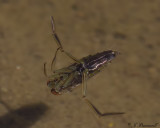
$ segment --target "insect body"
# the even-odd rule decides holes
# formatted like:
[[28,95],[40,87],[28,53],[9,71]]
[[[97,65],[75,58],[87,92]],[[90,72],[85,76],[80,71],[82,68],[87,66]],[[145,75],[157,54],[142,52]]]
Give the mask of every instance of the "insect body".
[[87,74],[88,78],[90,78],[99,72],[103,67],[105,65],[113,59],[115,58],[118,53],[118,52],[110,50],[109,51],[105,51],[101,53],[98,53],[94,55],[85,57],[80,60],[81,63],[75,63],[65,68],[61,69],[60,68],[60,72],[56,73],[50,77],[50,78],[47,84],[50,88],[52,88],[51,92],[56,95],[62,94],[62,93],[70,91],[74,88],[81,83],[82,83],[82,79],[83,73],[86,69],[87,70]]
[[[112,61],[116,56],[118,53],[119,52],[110,50],[95,54],[96,55],[90,55],[79,60],[74,57],[63,49],[62,45],[55,31],[55,25],[54,27],[53,17],[51,17],[52,28],[53,36],[55,39],[58,46],[57,50],[51,64],[51,70],[53,71],[53,75],[48,76],[46,72],[46,64],[44,64],[44,73],[48,79],[47,85],[51,88],[51,92],[55,95],[60,95],[66,92],[70,92],[74,88],[80,84],[82,83],[82,96],[90,107],[99,117],[109,115],[111,115],[124,114],[120,112],[118,113],[106,113],[102,114],[89,100],[85,98],[86,96],[87,85],[86,83],[87,79],[91,78],[93,76],[99,72],[107,63]],[[53,70],[53,67],[55,63],[58,51],[60,51],[63,53],[64,53],[70,58],[76,62],[67,67],[57,70]]]

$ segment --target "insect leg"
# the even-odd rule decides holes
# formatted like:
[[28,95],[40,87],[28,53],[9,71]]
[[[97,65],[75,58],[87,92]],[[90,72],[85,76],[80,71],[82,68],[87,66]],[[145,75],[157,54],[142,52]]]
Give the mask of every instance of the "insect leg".
[[[51,66],[51,71],[53,71],[55,73],[61,71],[59,70],[54,70],[53,67],[55,66],[57,53],[59,52],[57,51],[61,49],[59,48],[58,47],[55,53],[55,55],[52,61]],[[70,71],[72,70],[67,70]],[[66,70],[66,69],[65,68],[65,70]]]
[[52,30],[52,34],[55,39],[58,46],[58,48],[59,46],[62,50],[63,48],[59,39],[59,38],[56,33],[55,25],[54,21],[53,16],[51,16],[51,20]]
[[[59,84],[60,87],[63,87],[64,91],[63,89],[62,93],[67,92],[68,92],[72,91],[71,86],[67,86],[69,85],[70,85],[70,84],[74,78],[74,73],[69,74],[71,75],[65,76],[64,76],[66,79],[60,81]],[[54,94],[54,93],[53,92],[53,94]]]
[[87,70],[84,70],[82,77],[82,97],[85,98],[86,97],[87,85],[87,78],[86,80],[87,74]]
[[[64,50],[61,43],[59,38],[57,34],[56,33],[56,29],[55,28],[53,16],[51,16],[52,32],[52,34],[55,39],[58,46],[57,52],[59,50],[64,53],[70,58],[75,61],[75,62],[80,63],[80,61],[77,61],[79,60],[74,57],[69,53]],[[56,57],[56,53],[54,58],[55,58],[54,60],[53,58],[53,63],[55,61]]]
[[87,99],[85,99],[86,102],[89,106],[95,113],[98,117],[102,117],[112,115],[116,115],[125,114],[123,112],[119,112],[105,113],[101,113],[91,102]]
[[67,73],[71,73],[73,70],[66,68],[61,68],[63,69],[55,70],[54,73],[56,74]]
[[110,115],[114,115],[125,114],[122,112],[108,113],[101,113],[89,100],[84,97],[86,97],[87,85],[86,79],[87,81],[86,76],[87,78],[87,71],[86,69],[83,73],[82,78],[82,97],[88,105],[95,113],[98,117],[102,117]]
[[57,48],[56,53],[55,51],[55,55],[52,61],[51,66],[51,71],[55,72],[53,71],[56,71],[52,68],[55,66],[56,58],[58,51],[60,48]]
[[44,63],[44,75],[48,78],[47,72],[46,69],[46,63]]

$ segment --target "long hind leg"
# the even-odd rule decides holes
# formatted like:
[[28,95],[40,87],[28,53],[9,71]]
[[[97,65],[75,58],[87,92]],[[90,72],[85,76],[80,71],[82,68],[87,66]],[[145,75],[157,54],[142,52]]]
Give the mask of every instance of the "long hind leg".
[[124,114],[124,112],[115,112],[105,113],[101,113],[91,102],[87,99],[85,99],[85,100],[88,105],[95,113],[98,117],[102,117],[112,115],[117,115]]
[[82,97],[88,105],[94,112],[98,117],[102,117],[111,115],[115,115],[124,114],[123,112],[117,112],[105,113],[101,113],[87,98],[84,97],[86,97],[87,85],[86,81],[87,83],[87,77],[86,79],[87,75],[87,71],[86,70],[83,72],[82,81]]
[[53,72],[53,68],[54,66],[56,61],[56,57],[59,50],[63,53],[64,53],[70,58],[76,62],[79,63],[81,62],[69,53],[64,50],[60,40],[56,32],[54,20],[52,15],[51,18],[52,30],[52,34],[58,46],[58,49],[57,49],[54,57],[51,64],[51,69]]

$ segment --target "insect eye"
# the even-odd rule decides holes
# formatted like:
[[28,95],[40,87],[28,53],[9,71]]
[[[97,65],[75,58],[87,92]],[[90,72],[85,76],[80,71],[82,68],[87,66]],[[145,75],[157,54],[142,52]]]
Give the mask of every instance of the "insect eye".
[[51,93],[55,95],[60,95],[60,93],[58,91],[57,93],[55,89],[51,89]]

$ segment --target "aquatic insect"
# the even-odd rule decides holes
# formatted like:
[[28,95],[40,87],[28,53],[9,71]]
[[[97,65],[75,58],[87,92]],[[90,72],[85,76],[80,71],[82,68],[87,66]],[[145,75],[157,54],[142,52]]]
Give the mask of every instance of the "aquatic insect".
[[[109,115],[113,115],[124,114],[123,112],[107,113],[101,113],[87,98],[86,100],[87,82],[86,84],[87,79],[91,78],[102,70],[104,66],[105,65],[113,60],[119,53],[116,51],[114,51],[110,50],[95,54],[96,55],[90,55],[79,60],[63,49],[62,45],[59,38],[57,34],[56,34],[54,21],[52,16],[51,15],[52,33],[52,34],[58,46],[51,64],[51,70],[53,73],[52,75],[48,76],[46,72],[46,62],[44,65],[44,73],[48,80],[47,85],[51,88],[51,92],[55,95],[60,95],[67,92],[71,92],[73,88],[77,87],[78,85],[82,83],[82,97],[93,111],[100,117]],[[54,70],[53,68],[55,64],[58,51],[60,51],[65,54],[75,62],[69,66],[58,70]]]

